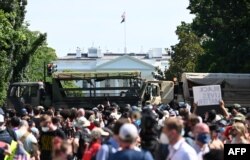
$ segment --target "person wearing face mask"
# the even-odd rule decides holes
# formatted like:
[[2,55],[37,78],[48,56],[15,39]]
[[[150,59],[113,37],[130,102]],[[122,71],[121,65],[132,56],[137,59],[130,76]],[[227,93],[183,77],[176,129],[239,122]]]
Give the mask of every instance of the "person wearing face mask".
[[1,160],[4,159],[4,158],[7,153],[10,154],[10,145],[13,139],[15,141],[17,140],[15,132],[12,130],[7,128],[5,124],[5,119],[3,115],[1,113],[0,115],[0,141],[1,145],[0,150],[0,158]]
[[194,130],[194,134],[196,146],[193,147],[196,149],[198,156],[199,160],[202,160],[203,159],[203,155],[204,155],[210,151],[209,144],[211,140],[210,131],[210,130],[207,124],[203,123],[199,123],[195,126]]
[[183,123],[179,118],[173,117],[174,118],[169,118],[165,121],[164,125],[163,132],[168,138],[169,142],[169,148],[168,146],[169,151],[168,158],[167,156],[166,160],[198,160],[198,157],[196,152],[185,140],[182,135],[183,127]]
[[57,137],[62,138],[60,139],[65,139],[66,137],[64,132],[52,123],[52,117],[48,115],[44,115],[41,119],[41,131],[39,143],[40,147],[41,154],[40,157],[41,160],[52,160],[52,149],[53,139]]

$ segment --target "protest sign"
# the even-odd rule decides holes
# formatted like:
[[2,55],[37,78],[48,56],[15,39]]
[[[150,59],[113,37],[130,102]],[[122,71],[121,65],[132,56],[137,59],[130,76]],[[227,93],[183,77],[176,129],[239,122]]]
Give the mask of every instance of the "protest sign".
[[197,103],[198,106],[218,105],[219,105],[219,103],[222,98],[221,93],[221,89],[220,85],[209,85],[207,86],[201,86],[193,87],[194,103]]

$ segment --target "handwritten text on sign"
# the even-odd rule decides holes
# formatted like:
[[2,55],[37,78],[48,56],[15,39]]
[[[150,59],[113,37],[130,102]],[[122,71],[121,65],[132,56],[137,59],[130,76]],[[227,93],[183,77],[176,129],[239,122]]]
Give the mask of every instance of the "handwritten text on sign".
[[218,105],[220,100],[222,99],[221,92],[221,90],[220,85],[210,85],[208,86],[203,86],[193,87],[194,102],[198,104],[198,106],[213,105]]

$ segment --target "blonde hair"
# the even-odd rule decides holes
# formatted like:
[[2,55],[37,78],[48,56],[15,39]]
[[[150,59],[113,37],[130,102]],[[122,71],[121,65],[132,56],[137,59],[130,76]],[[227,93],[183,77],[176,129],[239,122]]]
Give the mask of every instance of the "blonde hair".
[[233,128],[239,133],[246,138],[247,138],[246,135],[246,128],[244,124],[240,122],[237,122],[233,124],[232,128]]

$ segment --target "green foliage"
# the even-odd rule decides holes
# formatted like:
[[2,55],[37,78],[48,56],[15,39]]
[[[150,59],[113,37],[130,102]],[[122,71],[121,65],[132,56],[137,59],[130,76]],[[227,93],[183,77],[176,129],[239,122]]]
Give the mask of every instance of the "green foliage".
[[52,61],[56,60],[57,57],[56,54],[55,50],[49,47],[48,48],[46,44],[44,44],[37,49],[35,53],[31,58],[29,65],[26,70],[26,76],[25,74],[26,80],[27,81],[36,81],[43,80],[44,72],[44,64],[46,65]]
[[13,30],[13,26],[11,24],[8,20],[14,16],[10,14],[5,14],[4,12],[0,10],[0,105],[2,105],[6,96],[6,92],[8,85],[8,78],[9,80],[10,76],[8,76],[8,70],[11,66],[10,56],[9,51],[13,47],[11,43],[11,39],[18,35],[18,32],[17,32]]
[[201,38],[197,37],[191,28],[191,25],[183,22],[182,23],[181,25],[177,27],[176,33],[178,37],[179,41],[179,43],[171,47],[171,49],[170,53],[172,58],[170,61],[170,65],[169,69],[165,72],[165,75],[166,79],[171,80],[175,77],[181,78],[180,77],[183,72],[195,72],[196,65],[197,63],[198,57],[204,53],[204,51],[202,47],[201,46]]
[[[46,46],[45,42],[46,40],[46,34],[42,34],[38,32],[33,32],[28,29],[28,25],[24,23],[25,15],[26,11],[25,10],[27,4],[27,0],[0,0],[0,105],[3,104],[6,97],[6,93],[8,86],[9,82],[23,81],[29,79],[28,76],[35,80],[38,76],[36,73],[32,74],[28,72],[34,68],[34,64],[28,65],[34,60],[36,64],[40,65],[36,57],[36,56],[40,58],[38,55],[43,53],[47,51],[51,53],[44,53],[42,61],[45,59],[45,55],[48,56],[48,60],[53,59],[55,56],[54,51]],[[40,49],[40,51],[36,50]]]
[[192,28],[195,33],[200,37],[206,35],[208,38],[204,41],[202,45],[204,49],[206,54],[202,55],[199,59],[197,66],[197,71],[210,72],[226,72],[240,73],[238,72],[248,73],[250,69],[250,13],[250,0],[219,0],[190,0],[190,4],[188,8],[190,9],[191,13],[197,15],[192,24]]

